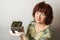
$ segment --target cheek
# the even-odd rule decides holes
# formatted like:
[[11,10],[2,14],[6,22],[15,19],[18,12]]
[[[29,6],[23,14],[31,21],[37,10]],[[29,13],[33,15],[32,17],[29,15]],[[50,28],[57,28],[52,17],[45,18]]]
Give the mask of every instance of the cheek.
[[36,15],[34,18],[35,21],[38,21],[38,17]]
[[38,17],[38,15],[35,15],[35,19],[39,18]]
[[35,19],[39,18],[37,17],[39,16],[35,16]]
[[42,17],[41,20],[44,21],[45,21],[46,17]]

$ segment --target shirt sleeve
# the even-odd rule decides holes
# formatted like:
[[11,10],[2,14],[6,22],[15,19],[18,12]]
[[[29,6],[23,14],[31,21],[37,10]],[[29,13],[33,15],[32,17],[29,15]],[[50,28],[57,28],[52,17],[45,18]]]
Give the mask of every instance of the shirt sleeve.
[[25,39],[28,40],[29,40],[29,38],[31,35],[31,26],[30,28],[31,24],[29,24],[27,30]]
[[35,40],[34,37],[31,36],[34,34],[34,22],[31,22],[28,26],[26,34],[28,40]]

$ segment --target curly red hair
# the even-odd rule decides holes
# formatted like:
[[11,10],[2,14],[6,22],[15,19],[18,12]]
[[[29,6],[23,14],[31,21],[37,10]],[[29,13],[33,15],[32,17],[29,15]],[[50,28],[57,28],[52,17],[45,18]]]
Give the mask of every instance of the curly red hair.
[[34,17],[35,16],[35,12],[38,11],[45,13],[46,17],[45,24],[46,22],[46,25],[52,24],[51,23],[53,19],[53,11],[51,6],[43,1],[44,2],[41,2],[37,4],[36,5],[33,9],[32,17],[33,16]]

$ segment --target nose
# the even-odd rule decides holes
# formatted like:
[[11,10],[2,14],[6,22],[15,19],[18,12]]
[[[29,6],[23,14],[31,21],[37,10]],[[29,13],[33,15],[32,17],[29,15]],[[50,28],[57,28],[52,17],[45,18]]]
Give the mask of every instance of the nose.
[[41,14],[39,14],[39,18],[41,18]]

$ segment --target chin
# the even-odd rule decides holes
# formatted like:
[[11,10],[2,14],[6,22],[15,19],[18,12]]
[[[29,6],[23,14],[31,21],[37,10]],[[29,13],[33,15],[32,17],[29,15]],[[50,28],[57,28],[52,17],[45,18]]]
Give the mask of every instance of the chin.
[[41,21],[36,21],[37,23],[41,23]]

